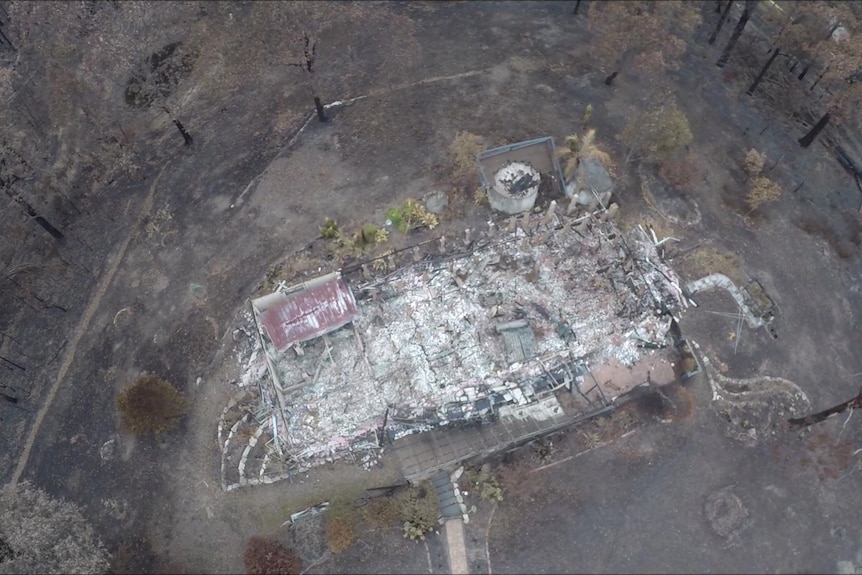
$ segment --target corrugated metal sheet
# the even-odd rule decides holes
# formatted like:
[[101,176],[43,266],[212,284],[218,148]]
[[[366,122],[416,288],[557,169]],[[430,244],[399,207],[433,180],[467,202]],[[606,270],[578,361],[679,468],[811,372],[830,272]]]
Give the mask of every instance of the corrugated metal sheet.
[[275,304],[261,313],[262,328],[279,351],[283,351],[293,344],[315,338],[339,328],[353,320],[358,313],[355,299],[349,287],[343,279],[337,278],[332,281],[296,292],[285,295],[283,301]]

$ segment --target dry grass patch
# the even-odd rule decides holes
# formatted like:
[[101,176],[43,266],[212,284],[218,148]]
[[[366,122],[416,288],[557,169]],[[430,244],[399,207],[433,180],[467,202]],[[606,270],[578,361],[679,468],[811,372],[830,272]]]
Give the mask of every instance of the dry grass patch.
[[380,497],[369,502],[364,509],[364,515],[367,522],[373,527],[377,529],[383,529],[394,526],[398,523],[401,516],[399,508],[399,503],[396,499],[389,497]]
[[700,247],[685,254],[679,258],[681,270],[691,279],[697,279],[715,273],[723,274],[739,285],[746,284],[746,279],[741,267],[741,263],[738,257],[734,254],[711,247]]
[[117,397],[116,404],[123,426],[131,433],[136,435],[157,434],[169,431],[177,426],[180,418],[186,413],[187,403],[182,394],[172,385],[166,381],[151,374],[143,374],[138,377],[125,389]]
[[452,160],[452,172],[453,184],[458,191],[473,189],[478,185],[478,172],[477,157],[485,148],[485,141],[483,137],[467,131],[460,131],[456,136],[450,146],[450,153]]
[[326,544],[332,553],[339,554],[353,545],[357,538],[357,528],[361,518],[360,512],[354,503],[345,501],[335,501],[330,504],[324,513],[324,528]]
[[676,188],[683,188],[688,187],[697,182],[699,176],[699,172],[695,162],[691,155],[687,155],[680,157],[675,157],[662,162],[659,169],[659,174],[667,183]]
[[252,537],[247,544],[243,558],[247,574],[252,575],[283,575],[300,574],[302,566],[300,559],[288,548],[272,540],[259,537]]

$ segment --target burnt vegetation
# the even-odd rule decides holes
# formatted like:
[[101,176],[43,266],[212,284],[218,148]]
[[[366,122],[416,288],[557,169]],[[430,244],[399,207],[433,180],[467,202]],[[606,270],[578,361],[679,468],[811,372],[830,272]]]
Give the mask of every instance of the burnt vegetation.
[[178,424],[181,417],[186,414],[187,404],[185,398],[173,385],[155,375],[143,374],[137,378],[118,395],[116,403],[122,423],[126,430],[135,435],[160,434],[174,429]]
[[[350,98],[419,80],[420,58],[411,18],[373,3],[82,2],[0,2],[0,419],[11,428],[31,422],[55,377],[91,299],[123,242],[150,242],[155,253],[167,247],[185,248],[185,228],[158,230],[158,205],[187,205],[199,210],[206,198],[194,181],[145,200],[161,173],[181,164],[185,171],[212,177],[200,189],[248,181],[312,117],[334,123],[335,114],[325,99]],[[833,1],[740,2],[663,1],[577,2],[559,11],[589,28],[589,66],[599,72],[594,82],[610,100],[615,91],[638,86],[639,106],[625,111],[630,123],[621,136],[620,172],[651,169],[681,194],[705,179],[697,163],[697,119],[675,103],[672,89],[693,74],[723,82],[730,91],[761,109],[769,122],[742,133],[727,183],[728,206],[741,214],[761,217],[800,189],[788,186],[780,155],[751,148],[745,137],[779,128],[791,133],[799,154],[815,154],[825,145],[862,190],[862,150],[848,137],[862,129],[862,3]],[[0,532],[0,565],[45,571],[46,560],[69,570],[106,569],[106,553],[77,509],[28,487],[3,505],[22,515],[46,512],[49,540],[71,525],[80,535],[76,549],[42,548],[42,540],[23,532]],[[178,429],[190,402],[172,382],[144,373],[118,392],[101,398],[126,433],[155,436]],[[377,529],[400,526],[408,538],[420,539],[436,526],[436,498],[422,485],[394,499],[369,504],[365,519]],[[862,217],[857,210],[837,209],[828,216],[811,209],[790,219],[801,231],[824,240],[843,261],[856,257],[862,247]],[[493,143],[495,134],[476,134],[449,126],[449,187],[482,204],[475,156]],[[111,384],[137,351],[115,346],[131,313],[147,312],[138,301],[113,309],[96,335],[105,346],[93,370]],[[248,573],[300,573],[303,566],[296,554],[276,541],[257,537],[250,539],[243,558]],[[202,328],[170,339],[170,380],[177,383],[217,339],[201,312]],[[580,130],[559,146],[568,177],[588,157],[612,167],[611,154],[595,142],[591,103]],[[333,505],[320,531],[329,553],[342,553],[360,539],[359,509]],[[388,236],[373,224],[356,224],[345,234],[334,220],[326,220],[320,231],[329,244],[355,255],[383,243]],[[389,210],[393,233],[435,228],[438,218],[414,202]],[[500,487],[507,497],[534,497],[528,482],[534,462],[518,461],[500,470]],[[115,558],[114,572],[132,572],[154,561],[150,550],[129,542]],[[859,405],[859,397],[791,424],[803,427]],[[142,353],[161,358],[159,346],[147,344]],[[697,67],[688,64],[696,49],[706,56]],[[593,444],[602,439],[598,428],[582,441]],[[568,75],[575,63],[568,53],[561,59]],[[400,121],[387,110],[378,124]],[[703,273],[718,269],[714,253]],[[284,113],[283,125],[276,130],[273,115]],[[215,175],[219,162],[236,162]],[[357,142],[380,134],[357,134]],[[704,249],[689,256],[707,259]],[[832,204],[824,192],[819,204]],[[720,116],[731,110],[706,110]]]

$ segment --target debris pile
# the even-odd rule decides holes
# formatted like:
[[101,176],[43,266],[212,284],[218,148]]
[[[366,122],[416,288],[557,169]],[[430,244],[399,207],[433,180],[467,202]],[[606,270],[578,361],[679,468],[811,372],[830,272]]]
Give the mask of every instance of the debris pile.
[[260,337],[257,332],[252,311],[247,309],[242,312],[239,326],[233,332],[233,339],[235,343],[235,352],[240,371],[238,378],[232,383],[243,389],[252,384],[257,384],[263,378],[267,376],[267,369]]
[[[274,357],[286,428],[277,430],[285,452],[294,463],[303,467],[360,449],[374,449],[385,432],[392,438],[442,425],[472,424],[494,418],[503,406],[531,406],[563,386],[582,399],[583,409],[618,393],[597,381],[588,382],[589,366],[610,362],[631,366],[654,348],[668,345],[669,314],[681,304],[679,283],[672,271],[659,260],[655,243],[642,229],[624,235],[609,221],[562,221],[549,211],[544,218],[527,215],[501,232],[481,238],[470,254],[443,262],[421,262],[399,270],[385,279],[352,286],[360,316],[351,324],[316,339],[299,344]],[[276,396],[269,392],[272,407],[279,405]]]

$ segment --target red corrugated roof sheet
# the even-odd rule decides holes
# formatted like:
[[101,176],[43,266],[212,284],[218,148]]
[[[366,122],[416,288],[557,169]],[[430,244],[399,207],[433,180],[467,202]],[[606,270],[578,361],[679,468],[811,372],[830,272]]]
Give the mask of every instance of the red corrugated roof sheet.
[[262,312],[261,317],[262,327],[278,350],[282,351],[294,344],[315,338],[341,327],[354,319],[358,313],[355,299],[344,279],[338,278],[332,281],[307,289],[286,295],[284,301],[276,304]]

